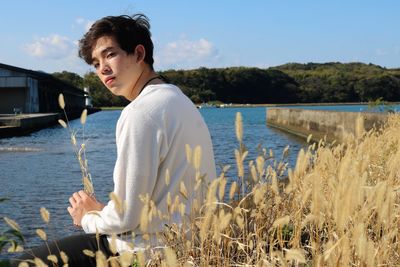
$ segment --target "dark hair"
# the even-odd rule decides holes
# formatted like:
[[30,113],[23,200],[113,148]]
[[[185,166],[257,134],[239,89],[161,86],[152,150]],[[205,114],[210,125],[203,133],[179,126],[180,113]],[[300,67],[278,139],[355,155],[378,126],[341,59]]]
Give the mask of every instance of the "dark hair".
[[121,48],[129,54],[134,53],[136,46],[140,44],[144,46],[145,50],[145,56],[144,61],[149,64],[152,69],[153,67],[153,49],[154,47],[151,38],[149,18],[142,14],[137,14],[130,16],[126,15],[116,16],[107,16],[95,22],[79,42],[79,57],[83,58],[90,66],[92,63],[92,49],[98,39],[104,36],[113,36],[116,40]]

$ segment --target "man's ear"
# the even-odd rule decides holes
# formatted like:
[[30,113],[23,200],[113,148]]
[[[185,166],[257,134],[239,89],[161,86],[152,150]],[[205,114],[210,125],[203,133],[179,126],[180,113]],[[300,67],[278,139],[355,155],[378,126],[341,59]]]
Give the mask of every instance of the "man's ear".
[[143,45],[140,44],[136,46],[135,50],[136,60],[138,63],[142,61],[144,61],[145,56],[146,54],[145,49]]

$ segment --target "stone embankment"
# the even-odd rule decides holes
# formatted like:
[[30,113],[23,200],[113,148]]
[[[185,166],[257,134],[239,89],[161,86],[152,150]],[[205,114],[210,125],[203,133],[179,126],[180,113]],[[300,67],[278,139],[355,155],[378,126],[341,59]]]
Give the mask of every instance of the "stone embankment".
[[[52,126],[57,124],[59,119],[61,118],[65,120],[64,114],[60,113],[32,113],[30,114],[0,114],[0,138],[17,136],[26,135],[35,131],[41,130],[41,129]],[[74,119],[79,118],[82,111],[80,110],[77,110],[69,112],[68,117],[70,120]],[[92,114],[101,110],[98,108],[87,108],[88,114]]]
[[24,135],[37,130],[53,125],[58,121],[59,115],[58,113],[47,113],[45,114],[42,113],[38,114],[31,114],[9,115],[4,114],[0,115],[0,137],[8,137],[15,136]]
[[267,108],[267,125],[283,130],[302,137],[307,138],[311,133],[313,141],[318,141],[325,137],[328,142],[336,141],[341,142],[350,135],[356,136],[358,131],[363,130],[367,131],[375,127],[381,126],[387,119],[387,114],[381,113],[353,112],[328,111],[322,110],[312,110],[284,108]]

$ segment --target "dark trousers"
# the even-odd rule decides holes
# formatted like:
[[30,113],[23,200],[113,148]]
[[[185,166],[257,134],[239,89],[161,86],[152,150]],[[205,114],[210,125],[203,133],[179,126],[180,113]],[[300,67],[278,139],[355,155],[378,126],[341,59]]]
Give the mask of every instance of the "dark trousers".
[[[55,255],[58,259],[58,266],[63,266],[64,264],[60,255],[60,251],[63,251],[68,257],[68,267],[79,266],[96,266],[95,258],[87,256],[82,251],[86,249],[94,252],[101,250],[106,257],[107,258],[113,255],[110,250],[108,241],[106,235],[101,235],[98,241],[95,234],[81,234],[63,238],[59,240],[51,242],[48,242],[47,247],[45,244],[27,251],[17,259],[12,261],[11,266],[18,266],[19,263],[24,260],[31,260],[36,257],[41,259],[45,263],[50,266],[54,265],[47,258],[48,255]],[[33,266],[30,262],[29,266]]]

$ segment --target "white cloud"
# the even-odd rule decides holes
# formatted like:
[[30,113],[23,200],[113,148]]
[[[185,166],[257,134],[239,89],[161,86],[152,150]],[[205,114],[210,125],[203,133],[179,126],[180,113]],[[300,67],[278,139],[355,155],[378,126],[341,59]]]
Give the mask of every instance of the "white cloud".
[[157,67],[165,69],[168,68],[194,68],[202,66],[207,68],[207,66],[211,67],[215,65],[216,61],[219,57],[218,51],[212,43],[206,39],[202,38],[196,41],[189,40],[185,38],[180,40],[168,43],[166,45],[159,48],[159,54],[156,49],[155,59],[155,63]]
[[59,34],[54,34],[49,36],[37,38],[36,40],[29,44],[27,44],[23,47],[25,52],[34,57],[42,59],[60,59],[65,58],[69,56],[76,51],[76,43],[67,37],[58,35]]
[[77,18],[75,21],[75,22],[78,26],[82,27],[85,32],[87,32],[90,28],[94,22],[95,21],[85,19],[83,18]]

